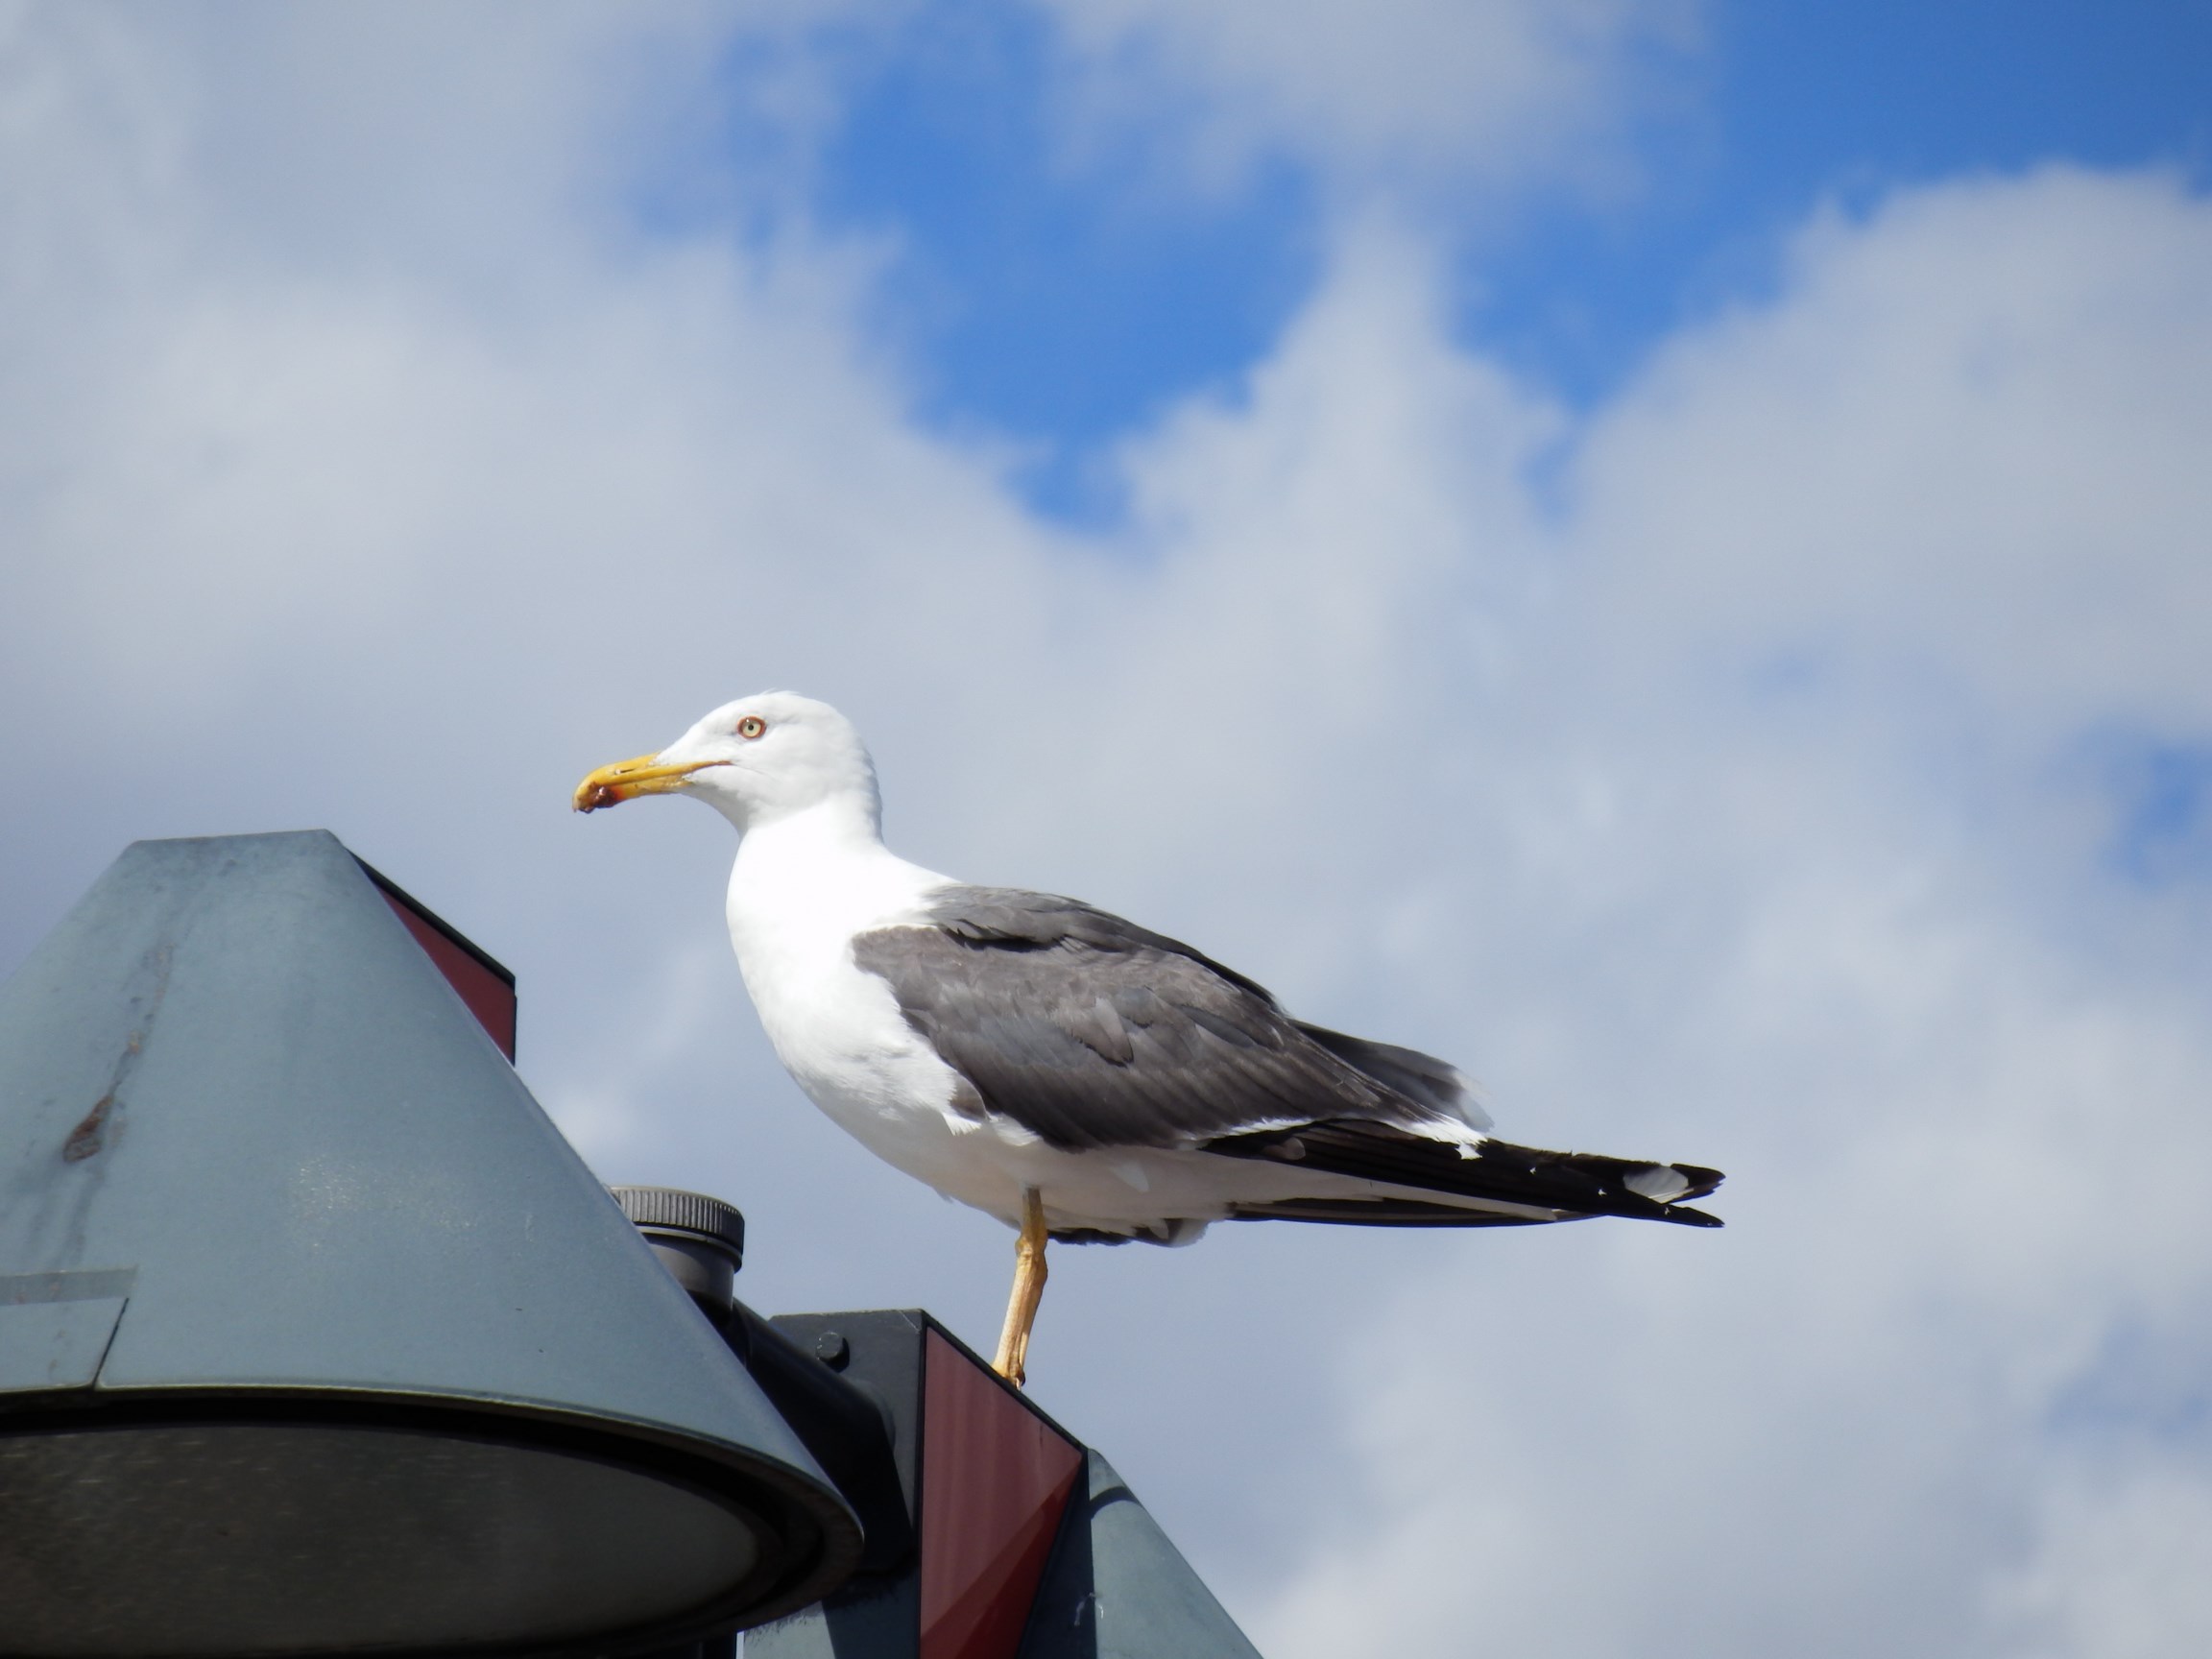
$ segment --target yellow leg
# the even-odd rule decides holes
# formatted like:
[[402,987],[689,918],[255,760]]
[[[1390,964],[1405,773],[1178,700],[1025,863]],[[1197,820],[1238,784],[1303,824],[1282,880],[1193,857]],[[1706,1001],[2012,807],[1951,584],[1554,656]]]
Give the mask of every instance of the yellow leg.
[[1041,1196],[1035,1189],[1023,1189],[1023,1219],[1016,1247],[1016,1269],[1011,1295],[994,1369],[1019,1386],[1024,1382],[1026,1351],[1047,1274],[1046,1260],[1047,1238]]

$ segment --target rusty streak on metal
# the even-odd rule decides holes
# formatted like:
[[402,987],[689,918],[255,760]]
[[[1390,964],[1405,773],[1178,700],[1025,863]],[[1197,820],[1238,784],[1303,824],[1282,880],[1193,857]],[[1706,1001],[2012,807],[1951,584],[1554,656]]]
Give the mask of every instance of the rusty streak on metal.
[[114,1103],[114,1095],[110,1094],[102,1097],[74,1128],[64,1142],[61,1155],[65,1162],[76,1163],[94,1156],[102,1150],[106,1142],[106,1126]]

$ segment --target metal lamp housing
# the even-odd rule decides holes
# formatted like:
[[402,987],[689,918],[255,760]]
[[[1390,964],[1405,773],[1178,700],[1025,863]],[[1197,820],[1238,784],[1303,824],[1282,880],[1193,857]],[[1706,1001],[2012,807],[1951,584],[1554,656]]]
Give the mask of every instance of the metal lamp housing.
[[841,1583],[861,1552],[860,1527],[832,1485],[528,1094],[490,1036],[351,854],[326,832],[145,843],[130,848],[0,993],[0,1643],[25,1659],[353,1654],[617,1654],[668,1647],[780,1617]]

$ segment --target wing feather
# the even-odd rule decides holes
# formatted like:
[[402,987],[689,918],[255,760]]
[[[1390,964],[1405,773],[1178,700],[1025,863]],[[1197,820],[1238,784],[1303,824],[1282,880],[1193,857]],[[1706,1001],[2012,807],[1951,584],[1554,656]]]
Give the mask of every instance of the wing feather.
[[[1719,1171],[1702,1166],[1634,1161],[1595,1154],[1548,1151],[1487,1139],[1464,1156],[1455,1147],[1371,1122],[1321,1122],[1209,1142],[1205,1150],[1226,1155],[1271,1160],[1397,1187],[1552,1212],[1551,1219],[1605,1214],[1709,1227],[1721,1225],[1717,1218],[1678,1202],[1711,1193],[1724,1179]],[[1435,1224],[1430,1206],[1391,1199],[1364,1218],[1384,1224]],[[1290,1214],[1276,1206],[1245,1211],[1251,1216]],[[1664,1202],[1647,1194],[1652,1190],[1671,1194]]]
[[[865,931],[854,943],[854,962],[889,984],[905,1018],[974,1089],[985,1106],[1064,1149],[1183,1145],[1325,1118],[1371,1120],[1410,1130],[1458,1117],[1439,1110],[1440,1095],[1413,1097],[1365,1070],[1285,1015],[1264,989],[1190,948],[1076,901],[1009,889],[954,887],[940,895],[925,923]],[[1441,1075],[1455,1076],[1441,1061],[1372,1046]]]
[[[1268,1159],[1440,1197],[1302,1198],[1234,1212],[1240,1216],[1401,1225],[1513,1224],[1605,1214],[1716,1227],[1717,1219],[1675,1202],[1707,1194],[1721,1181],[1718,1170],[1515,1146],[1468,1133],[1489,1125],[1456,1069],[1431,1056],[1291,1021],[1263,988],[1185,945],[1072,900],[1011,889],[954,886],[941,892],[923,922],[865,931],[853,941],[855,964],[888,983],[906,1020],[964,1079],[982,1110],[1016,1122],[1058,1148],[1172,1147]],[[1446,1202],[1447,1197],[1498,1205],[1487,1211]]]

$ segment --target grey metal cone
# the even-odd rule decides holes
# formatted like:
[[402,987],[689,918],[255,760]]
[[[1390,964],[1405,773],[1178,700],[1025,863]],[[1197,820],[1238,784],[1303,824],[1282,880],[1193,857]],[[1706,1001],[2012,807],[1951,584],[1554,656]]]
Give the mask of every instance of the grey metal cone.
[[1256,1650],[1165,1533],[1099,1452],[1089,1452],[1085,1484],[1072,1497],[1029,1618],[1018,1659],[1260,1659]]
[[[0,1623],[11,1653],[610,1651],[772,1616],[818,1597],[848,1571],[860,1542],[849,1511],[335,838],[302,833],[135,844],[0,991]],[[116,1572],[156,1580],[151,1603],[115,1612]],[[252,1536],[228,1554],[201,1535],[221,1525]],[[164,1636],[182,1613],[203,1620],[206,1639]],[[84,1633],[105,1597],[115,1630]]]

